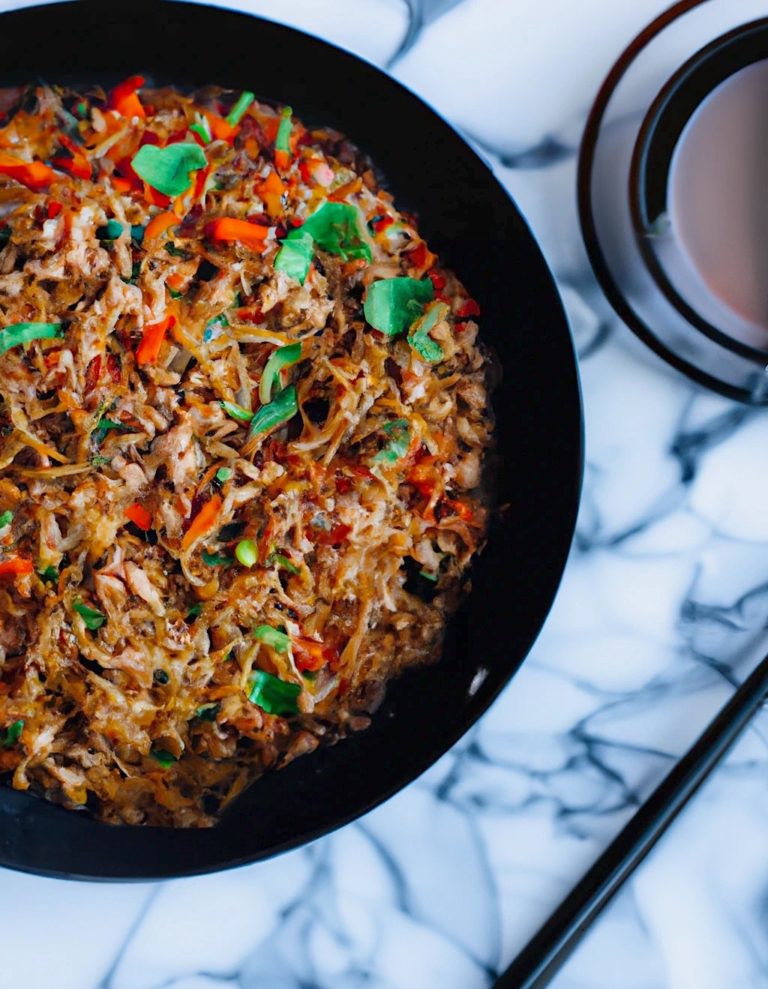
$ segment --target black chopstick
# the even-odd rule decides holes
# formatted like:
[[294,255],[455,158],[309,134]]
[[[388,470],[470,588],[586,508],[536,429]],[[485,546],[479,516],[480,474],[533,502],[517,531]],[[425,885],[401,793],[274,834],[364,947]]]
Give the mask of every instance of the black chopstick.
[[765,657],[729,701],[557,909],[500,976],[493,989],[543,989],[582,939],[591,923],[649,852],[732,745],[768,695],[768,657]]

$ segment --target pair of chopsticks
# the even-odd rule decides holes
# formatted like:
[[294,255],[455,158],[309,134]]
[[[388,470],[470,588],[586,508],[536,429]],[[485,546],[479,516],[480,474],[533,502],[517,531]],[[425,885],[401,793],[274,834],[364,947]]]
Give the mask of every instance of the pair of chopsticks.
[[741,686],[587,873],[497,980],[493,989],[544,989],[588,931],[591,924],[621,886],[643,860],[726,753],[768,696],[768,655]]

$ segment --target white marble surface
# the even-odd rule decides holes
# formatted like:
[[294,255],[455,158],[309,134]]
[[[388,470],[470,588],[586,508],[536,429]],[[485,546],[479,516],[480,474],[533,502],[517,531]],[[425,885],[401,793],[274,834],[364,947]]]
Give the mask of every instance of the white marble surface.
[[[612,314],[594,282],[580,241],[574,199],[575,150],[588,106],[606,69],[632,35],[667,4],[657,0],[425,0],[410,32],[408,10],[400,0],[234,0],[229,4],[301,26],[337,42],[390,69],[478,142],[523,210],[555,271],[569,311],[580,356],[586,414],[588,467],[576,542],[552,615],[523,669],[480,724],[428,773],[372,814],[311,846],[263,864],[205,878],[140,886],[69,884],[0,871],[0,989],[225,989],[483,989],[556,905],[768,646],[768,416],[702,393],[642,349]],[[768,986],[768,721],[758,721],[554,981],[555,989],[756,989]]]

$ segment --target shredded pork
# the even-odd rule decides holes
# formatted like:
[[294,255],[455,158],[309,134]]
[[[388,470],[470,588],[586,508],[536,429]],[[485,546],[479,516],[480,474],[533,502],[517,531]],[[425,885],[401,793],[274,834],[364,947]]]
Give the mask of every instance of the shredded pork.
[[[486,360],[477,340],[477,305],[421,238],[413,218],[398,211],[368,162],[335,131],[306,128],[288,112],[252,101],[238,114],[237,94],[212,89],[190,95],[129,81],[110,94],[35,87],[3,95],[7,111],[0,134],[0,707],[0,776],[12,785],[113,823],[206,827],[258,775],[365,725],[388,680],[409,666],[435,658],[447,618],[458,601],[464,571],[484,540],[487,512],[480,495],[484,454],[492,435],[485,385]],[[411,315],[434,315],[426,335],[381,332],[367,322],[363,307],[373,284],[404,277],[432,287],[432,299]],[[316,242],[304,280],[278,259],[294,232],[327,203],[345,203],[355,218],[354,251]],[[140,147],[167,148],[179,143],[200,147],[205,164],[182,176],[188,187],[175,196],[163,193],[132,168]],[[300,357],[278,369],[265,397],[262,380],[267,362],[278,349],[299,343]],[[13,343],[23,324],[53,326],[48,335]],[[284,402],[287,410],[258,428],[260,410]]]

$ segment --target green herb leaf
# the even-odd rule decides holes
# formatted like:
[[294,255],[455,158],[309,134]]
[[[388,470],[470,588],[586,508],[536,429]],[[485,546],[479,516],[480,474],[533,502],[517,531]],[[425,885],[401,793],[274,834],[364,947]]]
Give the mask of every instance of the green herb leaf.
[[289,232],[275,258],[275,269],[284,271],[303,285],[312,260],[314,248],[341,256],[343,260],[362,258],[372,261],[371,250],[361,231],[359,210],[350,204],[326,201],[319,209],[308,218],[302,226]]
[[168,287],[168,291],[172,298],[177,299],[182,297],[183,292]]
[[303,285],[312,262],[314,253],[314,241],[310,234],[303,232],[301,228],[297,228],[296,231],[291,231],[283,242],[275,258],[274,265],[275,270],[283,272]]
[[14,324],[9,326],[0,331],[0,355],[14,347],[38,339],[50,339],[62,336],[62,323],[29,322]]
[[50,565],[42,570],[38,570],[38,574],[43,582],[57,582],[59,575],[58,569],[54,565]]
[[292,108],[286,105],[282,110],[280,116],[280,121],[277,132],[275,142],[275,150],[283,151],[290,154],[290,139],[292,128]]
[[227,401],[221,401],[220,404],[223,410],[232,418],[242,422],[251,422],[253,418],[253,413],[243,408],[235,403],[231,403]]
[[408,336],[408,341],[423,359],[431,363],[437,363],[444,358],[444,352],[440,344],[429,336],[429,332],[448,314],[449,308],[447,304],[442,302],[436,302],[427,308],[423,315],[414,323]]
[[427,279],[420,280],[406,277],[377,280],[369,286],[364,304],[364,313],[366,321],[374,328],[388,336],[394,336],[406,331],[422,313],[426,304],[434,298],[434,290],[431,280]]
[[248,91],[243,91],[240,96],[230,111],[226,118],[227,123],[233,127],[237,126],[248,109],[255,100],[255,94]]
[[277,393],[273,401],[260,407],[251,420],[249,431],[249,438],[272,429],[291,419],[298,411],[297,391],[294,385],[290,385]]
[[287,653],[290,646],[290,638],[286,633],[267,625],[261,625],[254,629],[253,635],[259,641],[264,643],[280,653]]
[[244,539],[239,542],[235,549],[235,555],[239,562],[245,567],[249,569],[253,567],[258,561],[258,549],[256,543],[251,539]]
[[202,610],[203,606],[202,602],[198,602],[189,609],[186,616],[186,622],[191,623],[195,618],[199,616]]
[[389,443],[373,457],[373,462],[395,463],[407,454],[410,443],[409,426],[407,420],[400,419],[385,423],[382,427],[383,431],[390,437]]
[[198,144],[181,142],[169,145],[163,148],[149,144],[142,146],[134,156],[131,163],[135,173],[153,188],[165,195],[174,198],[186,192],[192,186],[191,172],[204,168],[207,163],[205,153]]
[[88,606],[79,599],[73,603],[73,610],[81,616],[87,628],[91,630],[97,630],[107,621],[106,616],[99,611]]
[[326,201],[317,211],[313,213],[297,231],[302,234],[310,234],[318,249],[342,256],[343,261],[361,257],[371,262],[372,256],[368,242],[364,239],[360,226],[360,214],[357,208],[349,204]]
[[302,351],[302,343],[296,343],[281,347],[273,351],[266,364],[260,381],[259,392],[259,399],[264,406],[271,401],[273,387],[278,378],[279,374],[282,370],[294,365],[301,359]]
[[233,562],[232,558],[224,554],[210,554],[207,550],[203,550],[201,556],[204,563],[208,566],[230,566]]
[[233,475],[233,469],[229,467],[222,467],[217,470],[215,477],[219,482],[223,483],[229,480]]
[[297,574],[300,573],[300,569],[291,562],[288,558],[281,554],[275,553],[271,553],[267,560],[267,565],[270,566],[277,564],[279,568],[283,569],[293,574]]
[[11,511],[7,510],[0,514],[0,529],[2,529],[11,524],[11,523],[15,514]]
[[164,768],[168,768],[177,762],[177,758],[171,753],[165,750],[153,748],[150,753],[151,757],[156,761]]
[[298,714],[297,700],[301,692],[300,685],[292,683],[287,683],[272,675],[263,671],[257,671],[252,678],[249,693],[249,700],[263,709],[266,713],[284,716],[288,716]]
[[19,741],[25,724],[24,720],[17,720],[10,725],[0,737],[0,747],[9,749]]

